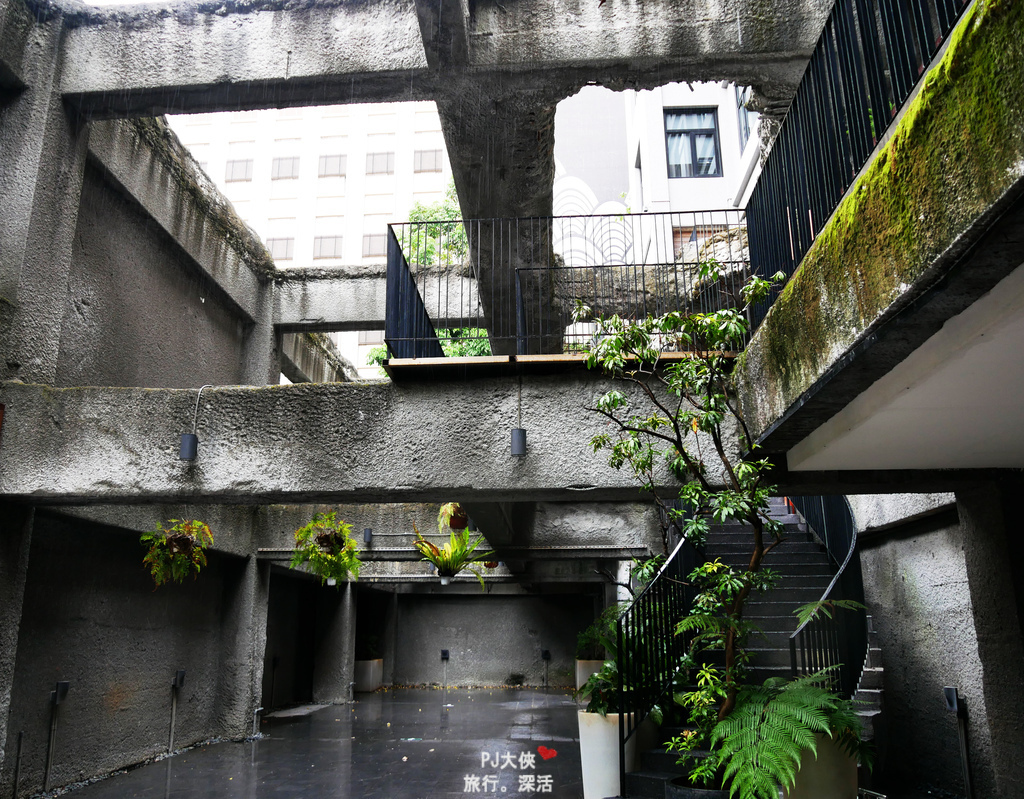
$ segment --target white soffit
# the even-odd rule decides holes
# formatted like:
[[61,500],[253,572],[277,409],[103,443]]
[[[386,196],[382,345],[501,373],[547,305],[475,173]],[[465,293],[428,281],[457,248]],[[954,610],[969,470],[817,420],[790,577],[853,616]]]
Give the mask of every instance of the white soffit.
[[972,468],[1024,468],[1024,265],[1013,272],[967,310],[951,319],[918,349],[788,452],[788,465],[792,471]]

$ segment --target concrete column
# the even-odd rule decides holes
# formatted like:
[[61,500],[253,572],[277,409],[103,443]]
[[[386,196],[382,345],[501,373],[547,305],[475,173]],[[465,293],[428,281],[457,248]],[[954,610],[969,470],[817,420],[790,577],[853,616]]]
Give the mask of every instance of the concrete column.
[[388,686],[394,685],[394,676],[397,652],[399,615],[399,595],[398,591],[393,591],[390,595],[386,616],[382,639],[383,673],[383,685]]
[[70,267],[86,158],[88,127],[69,114],[57,92],[61,67],[59,48],[62,19],[57,15],[45,22],[34,24],[28,38],[34,57],[26,59],[26,88],[0,110],[0,148],[4,162],[0,172],[0,311],[0,378],[19,378],[27,382],[52,383],[55,378]]
[[9,717],[19,634],[35,510],[28,506],[18,506],[0,503],[0,796],[11,795],[11,787],[8,783],[13,773],[13,763],[8,761],[15,756],[14,741],[7,742],[7,723]]
[[276,331],[273,324],[275,283],[269,280],[261,283],[259,299],[256,310],[256,321],[245,329],[242,355],[243,365],[242,373],[244,383],[248,385],[275,385],[280,382],[281,366],[281,337]]
[[347,581],[344,586],[322,589],[318,601],[318,613],[317,636],[313,675],[313,702],[337,704],[347,703],[350,698],[350,684],[354,679],[355,635],[356,619],[356,597],[353,583]]
[[[266,647],[266,629],[270,579],[270,566],[250,555],[243,561],[236,561],[234,578],[229,574],[225,579],[220,661],[220,679],[217,695],[219,732],[226,737],[241,738],[251,734],[254,711],[261,696],[264,652]],[[230,572],[231,563],[224,570]]]
[[979,655],[983,669],[983,690],[987,713],[981,718],[971,716],[970,727],[987,724],[990,749],[986,752],[971,751],[975,796],[1024,796],[1024,727],[1020,717],[1024,703],[1024,628],[1021,613],[1021,574],[1013,567],[1021,561],[1021,544],[1017,535],[1008,536],[1008,527],[1014,525],[1014,533],[1019,532],[1019,523],[1012,523],[1020,514],[1021,483],[967,489],[955,493],[964,535],[964,557],[973,608]]

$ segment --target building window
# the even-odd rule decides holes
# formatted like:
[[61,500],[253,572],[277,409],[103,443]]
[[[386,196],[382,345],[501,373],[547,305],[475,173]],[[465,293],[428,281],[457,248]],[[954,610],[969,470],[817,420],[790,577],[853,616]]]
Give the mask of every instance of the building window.
[[364,330],[360,330],[358,333],[358,345],[379,345],[384,344],[384,330],[374,330],[370,331]]
[[271,255],[274,260],[292,260],[294,251],[294,238],[267,238],[266,245]]
[[735,88],[736,93],[738,120],[739,132],[740,152],[742,153],[745,148],[750,136],[751,120],[752,112],[748,110],[747,104],[751,96],[751,87],[741,87],[737,85]]
[[338,258],[342,257],[342,236],[319,236],[314,238],[314,259],[327,258]]
[[366,174],[393,174],[394,170],[394,152],[386,153],[368,153],[366,159]]
[[439,149],[435,150],[414,151],[414,172],[418,173],[423,172],[441,172],[443,167],[443,161],[442,150]]
[[247,159],[243,160],[227,160],[225,182],[240,182],[251,181],[253,174],[253,159]]
[[285,179],[295,179],[299,177],[299,157],[286,157],[282,158],[274,158],[272,162],[272,180]]
[[363,236],[363,249],[362,253],[363,257],[380,256],[386,255],[387,249],[387,238],[386,234],[368,234]]
[[668,178],[722,176],[716,109],[711,108],[699,109],[665,109],[666,142],[668,159]]
[[322,155],[319,159],[318,177],[337,177],[346,175],[347,160],[347,156],[343,155]]

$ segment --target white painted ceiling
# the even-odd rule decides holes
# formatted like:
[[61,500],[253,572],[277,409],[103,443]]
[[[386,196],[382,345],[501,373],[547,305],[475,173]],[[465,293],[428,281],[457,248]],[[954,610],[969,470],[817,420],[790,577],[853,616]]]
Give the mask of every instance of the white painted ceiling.
[[974,468],[1024,468],[1024,266],[1020,266],[964,312],[948,320],[941,329],[888,374],[878,380],[838,413],[788,452],[788,467],[795,471],[840,470]]

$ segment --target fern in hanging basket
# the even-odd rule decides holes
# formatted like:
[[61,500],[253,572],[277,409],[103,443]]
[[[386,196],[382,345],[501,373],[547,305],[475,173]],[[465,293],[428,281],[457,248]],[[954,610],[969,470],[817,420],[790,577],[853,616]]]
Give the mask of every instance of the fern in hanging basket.
[[357,580],[361,565],[357,545],[351,534],[351,524],[337,518],[335,511],[316,513],[309,523],[294,532],[296,546],[290,564],[293,569],[308,563],[308,570],[320,578],[321,584],[333,579],[339,583],[350,579]]
[[172,526],[165,529],[159,521],[155,530],[143,533],[140,537],[140,543],[149,549],[142,562],[149,570],[156,588],[170,581],[182,583],[186,577],[196,578],[202,567],[207,565],[205,549],[213,543],[212,532],[207,524],[198,520],[184,520],[172,519],[168,521]]
[[416,539],[413,543],[416,548],[423,556],[423,560],[434,565],[443,584],[465,569],[475,574],[483,589],[485,586],[482,574],[473,564],[484,564],[488,569],[498,565],[495,561],[491,567],[489,559],[495,552],[490,551],[479,553],[474,552],[483,541],[483,535],[471,541],[468,530],[451,530],[449,541],[440,547],[425,539],[414,524]]

